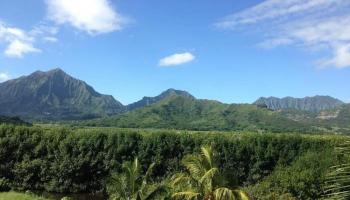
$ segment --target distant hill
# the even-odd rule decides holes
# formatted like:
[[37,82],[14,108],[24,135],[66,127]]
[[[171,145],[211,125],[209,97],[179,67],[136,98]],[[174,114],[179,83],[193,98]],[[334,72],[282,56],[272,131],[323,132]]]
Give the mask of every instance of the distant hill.
[[296,110],[312,112],[319,112],[323,110],[328,110],[338,108],[345,103],[335,98],[328,96],[315,96],[313,97],[297,98],[289,97],[281,98],[271,97],[267,98],[263,97],[259,98],[254,104],[259,105],[266,105],[268,109],[277,110],[285,110],[287,109],[292,110]]
[[278,132],[289,131],[311,130],[311,128],[299,122],[284,117],[278,112],[276,112],[250,104],[225,104],[217,101],[197,99],[187,93],[173,93],[161,100],[148,106],[124,113],[118,116],[109,117],[88,122],[87,125],[102,126],[111,126],[135,128],[170,128],[177,129],[200,130],[266,130]]
[[120,113],[125,110],[125,107],[111,96],[107,95],[103,95],[97,92],[90,86],[83,81],[73,78],[60,69],[55,69],[47,72],[37,71],[28,76],[24,76],[0,84],[0,115],[13,116],[19,116],[31,119],[53,120],[70,119],[83,119]]
[[194,98],[192,95],[185,91],[178,90],[172,89],[168,89],[160,94],[160,95],[153,97],[143,97],[141,100],[134,103],[130,104],[127,106],[127,110],[130,111],[148,106],[158,102],[166,98],[174,95],[186,97],[190,98]]
[[6,124],[21,125],[29,125],[31,124],[24,121],[18,117],[14,117],[0,116],[0,124]]

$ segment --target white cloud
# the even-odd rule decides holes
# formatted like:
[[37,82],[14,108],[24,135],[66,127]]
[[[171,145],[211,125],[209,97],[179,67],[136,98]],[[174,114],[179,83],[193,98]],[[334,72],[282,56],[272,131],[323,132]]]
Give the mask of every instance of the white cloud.
[[31,43],[24,42],[19,40],[13,40],[8,46],[5,51],[5,55],[9,57],[15,57],[19,58],[23,57],[24,54],[31,53],[37,53],[42,51],[34,47],[33,46]]
[[106,33],[122,29],[124,24],[126,23],[126,19],[117,13],[113,8],[108,0],[46,0],[48,8],[48,18],[58,24],[69,24],[78,29],[84,31],[88,32],[90,34],[95,34]]
[[[34,53],[38,53],[42,51],[39,48],[35,47],[35,44],[39,38],[45,41],[51,40],[52,43],[54,39],[53,35],[57,34],[57,28],[53,27],[45,26],[41,25],[33,28],[32,30],[28,31],[15,27],[12,27],[0,22],[0,43],[4,43],[6,46],[4,52],[5,56],[16,58],[22,58],[25,54]],[[57,37],[56,40],[57,42]]]
[[162,58],[159,62],[159,66],[174,66],[179,65],[193,61],[195,58],[196,57],[192,54],[188,52],[183,53],[175,54]]
[[9,74],[5,73],[0,73],[0,82],[3,82],[9,80],[11,78]]
[[345,68],[350,66],[350,44],[346,45],[344,45],[342,46],[336,47],[334,53],[333,58],[326,60],[328,59],[319,62],[320,66],[334,66],[338,68]]
[[323,62],[317,62],[323,66],[333,66],[339,68],[350,67],[350,15],[348,11],[350,5],[350,1],[346,0],[267,0],[255,6],[238,13],[232,15],[217,23],[216,26],[220,28],[235,30],[252,31],[258,31],[258,36],[263,35],[263,41],[258,46],[265,48],[272,48],[283,45],[292,45],[309,47],[311,49],[322,49],[332,56],[329,58],[322,58]]
[[237,13],[231,15],[216,24],[218,27],[225,28],[234,28],[238,26],[245,25],[255,24],[259,22],[265,22],[265,21],[291,17],[300,15],[311,14],[317,12],[324,12],[324,9],[335,9],[340,8],[350,3],[348,0],[265,0],[265,1],[252,7]]

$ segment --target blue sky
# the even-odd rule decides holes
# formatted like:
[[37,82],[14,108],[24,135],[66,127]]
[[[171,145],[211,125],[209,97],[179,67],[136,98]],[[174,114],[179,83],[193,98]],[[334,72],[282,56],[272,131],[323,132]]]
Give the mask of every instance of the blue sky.
[[238,1],[226,0],[219,1],[205,0],[149,0],[145,1],[107,0],[4,0],[0,2],[0,81],[25,75],[37,70],[47,70],[59,67],[73,76],[85,81],[101,93],[111,94],[118,100],[125,104],[133,102],[145,96],[154,96],[169,88],[187,90],[198,98],[213,99],[229,103],[250,103],[262,96],[289,96],[300,97],[318,95],[330,95],[349,102],[350,96],[348,89],[350,82],[350,2],[346,0],[242,0]]

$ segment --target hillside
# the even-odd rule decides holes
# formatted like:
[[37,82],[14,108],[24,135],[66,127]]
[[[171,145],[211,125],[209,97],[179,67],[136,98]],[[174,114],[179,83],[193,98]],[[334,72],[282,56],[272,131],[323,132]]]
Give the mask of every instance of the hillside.
[[173,92],[173,94],[156,103],[146,107],[142,108],[116,116],[88,122],[87,125],[100,126],[111,126],[135,128],[167,128],[176,129],[199,130],[251,130],[288,131],[312,130],[312,128],[305,125],[282,116],[279,112],[275,112],[264,108],[260,108],[256,105],[244,104],[225,104],[217,101],[196,99],[192,95],[188,96],[179,95]]
[[111,96],[107,95],[103,95],[97,92],[90,86],[83,81],[73,78],[60,69],[56,69],[46,72],[37,71],[28,76],[23,76],[17,79],[10,80],[0,84],[0,114],[10,116],[19,116],[30,119],[44,120],[81,119],[120,113],[125,109],[123,105]]
[[277,110],[296,110],[312,112],[319,112],[323,110],[326,110],[338,108],[345,103],[335,98],[328,96],[315,96],[313,97],[298,98],[288,97],[282,98],[270,97],[268,98],[262,97],[255,101],[254,104],[259,105],[266,105],[268,109]]

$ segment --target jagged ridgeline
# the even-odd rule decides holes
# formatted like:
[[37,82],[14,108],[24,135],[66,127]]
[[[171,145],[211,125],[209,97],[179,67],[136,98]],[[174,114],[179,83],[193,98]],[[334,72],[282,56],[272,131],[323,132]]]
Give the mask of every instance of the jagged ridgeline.
[[78,119],[91,118],[113,114],[117,114],[125,110],[124,106],[110,95],[104,95],[97,92],[90,86],[83,81],[73,78],[60,69],[55,69],[47,72],[37,71],[28,76],[24,76],[0,84],[0,114],[8,116],[20,116],[27,119],[47,120],[64,119]]
[[337,108],[341,107],[344,103],[338,99],[328,96],[316,96],[312,97],[299,98],[287,97],[283,98],[269,97],[267,98],[263,97],[259,98],[254,104],[259,105],[266,105],[268,109],[277,110],[284,110],[282,109],[289,110],[296,110],[314,112],[319,112],[323,110],[328,110]]

